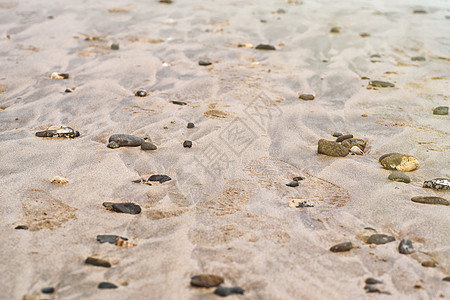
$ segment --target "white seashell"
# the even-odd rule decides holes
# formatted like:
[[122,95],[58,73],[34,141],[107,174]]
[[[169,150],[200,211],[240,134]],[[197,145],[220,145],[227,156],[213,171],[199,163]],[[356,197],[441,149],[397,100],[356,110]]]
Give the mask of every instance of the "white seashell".
[[69,180],[65,178],[57,176],[53,178],[50,182],[54,184],[59,184],[61,185],[69,183]]
[[169,19],[171,18],[165,20],[165,24],[174,24],[175,22],[175,20],[173,19]]
[[163,62],[162,65],[163,67],[167,67],[171,65],[170,64],[166,62]]
[[363,151],[357,146],[352,146],[350,150],[352,154],[363,155]]

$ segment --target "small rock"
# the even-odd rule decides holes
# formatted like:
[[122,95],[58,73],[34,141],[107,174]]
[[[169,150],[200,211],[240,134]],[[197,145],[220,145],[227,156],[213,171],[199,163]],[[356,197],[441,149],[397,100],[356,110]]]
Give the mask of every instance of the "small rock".
[[406,174],[399,172],[392,172],[388,177],[389,180],[395,181],[399,182],[410,183],[410,178]]
[[412,253],[414,249],[413,248],[412,242],[411,240],[406,238],[407,239],[403,239],[400,241],[398,249],[399,253],[404,254],[410,254]]
[[365,153],[360,149],[361,148],[357,146],[353,146],[352,148],[351,146],[350,152],[353,154],[359,155],[363,155]]
[[343,135],[341,132],[334,132],[332,136],[335,137],[339,137]]
[[342,135],[337,138],[336,141],[337,142],[343,142],[344,140],[353,138],[353,135],[351,134],[345,134],[347,135]]
[[340,144],[336,142],[332,141],[328,141],[324,139],[320,139],[318,143],[318,153],[324,154],[329,156],[340,157],[344,157],[348,155],[349,154],[349,150]]
[[277,10],[277,13],[280,14],[284,14],[287,12],[283,9],[281,8]]
[[112,148],[112,149],[126,146],[127,147],[133,147],[140,146],[144,141],[144,139],[139,137],[127,134],[115,134],[110,136],[108,145],[107,146],[108,148]]
[[69,74],[67,73],[61,73],[53,72],[50,76],[50,78],[56,80],[69,79]]
[[173,0],[159,0],[160,3],[167,4],[172,4],[173,2]]
[[435,115],[448,115],[449,113],[449,107],[447,106],[441,106],[434,108],[433,113]]
[[13,229],[20,230],[28,230],[28,226],[26,225],[19,225],[17,226]]
[[120,203],[104,202],[103,205],[106,209],[116,212],[121,213],[125,213],[135,215],[133,214],[138,214],[141,212],[141,208],[139,205],[132,203],[128,202],[124,203]]
[[314,100],[315,98],[315,96],[311,94],[301,94],[300,96],[299,94],[299,99],[306,100]]
[[110,50],[119,50],[119,44],[115,43],[111,44],[110,48],[112,49]]
[[135,92],[135,96],[138,97],[146,97],[148,95],[147,91],[143,90],[138,90]]
[[304,177],[298,176],[296,177],[294,177],[293,180],[296,181],[300,181],[306,179]]
[[127,238],[116,235],[97,235],[97,241],[101,243],[105,243],[106,242],[111,244],[115,244],[117,238],[121,238],[123,240],[128,240]]
[[412,198],[411,197],[411,201],[418,203],[426,204],[439,205],[443,205],[448,206],[449,204],[449,202],[445,199],[440,197],[430,196],[417,196]]
[[157,148],[157,146],[150,142],[146,141],[145,141],[143,142],[142,142],[141,146],[141,150],[156,150]]
[[191,148],[192,146],[192,141],[186,140],[185,142],[184,140],[183,147],[186,148]]
[[375,81],[370,81],[369,84],[370,85],[374,87],[380,87],[384,88],[389,87],[394,87],[396,86],[392,83],[383,81],[373,80]]
[[74,91],[72,89],[68,88],[66,88],[64,92],[67,93],[71,93]]
[[435,267],[437,266],[436,262],[432,261],[425,261],[420,264],[424,267],[436,268]]
[[360,33],[360,37],[365,38],[366,37],[370,37],[370,34],[368,33]]
[[296,187],[300,185],[299,184],[298,181],[294,180],[292,181],[291,182],[286,184],[286,186],[292,187]]
[[224,281],[223,277],[217,275],[209,274],[202,274],[194,276],[191,279],[191,285],[197,287],[214,287],[219,285],[223,283]]
[[89,264],[91,265],[104,267],[108,268],[111,267],[111,263],[105,260],[97,258],[92,257],[88,257],[85,261],[85,264]]
[[387,157],[395,154],[401,154],[399,153],[387,153],[389,154],[385,154],[381,156],[380,155],[379,162],[381,163],[382,160]]
[[355,138],[349,138],[344,140],[343,140],[341,144],[348,149],[350,149],[355,146],[359,147],[363,152],[365,148],[367,143],[364,140]]
[[260,44],[256,46],[255,49],[262,50],[276,50],[276,48],[274,46],[266,44]]
[[403,154],[393,154],[383,158],[381,161],[381,165],[385,168],[391,170],[397,170],[402,172],[406,172],[414,170],[419,166],[419,162],[418,161],[415,157],[409,155]]
[[194,128],[195,127],[194,123],[190,122],[187,124],[187,128]]
[[340,31],[340,27],[332,27],[330,30],[331,33],[339,33]]
[[227,287],[219,286],[214,292],[214,294],[224,297],[234,294],[239,294],[243,295],[244,294],[244,290],[240,287]]
[[369,244],[373,244],[380,245],[395,241],[395,237],[384,234],[372,234],[368,239],[366,243]]
[[450,282],[450,276],[447,276],[442,279],[444,281]]
[[200,66],[208,66],[212,64],[211,62],[207,61],[200,60],[198,63]]
[[426,61],[426,58],[422,56],[418,56],[414,57],[411,57],[411,61]]
[[65,178],[58,176],[57,176],[53,178],[50,182],[54,184],[62,185],[70,183],[69,182],[69,180]]
[[148,179],[148,181],[156,181],[160,183],[163,183],[171,180],[171,178],[169,176],[165,175],[151,175]]
[[367,284],[372,284],[370,285],[377,284],[383,284],[383,282],[374,278],[370,277],[366,279],[365,282]]
[[134,247],[138,245],[135,243],[130,242],[121,238],[122,237],[117,237],[115,241],[115,245],[118,246],[126,248]]
[[187,105],[187,103],[182,101],[172,101],[173,104],[180,105]]
[[345,242],[338,244],[331,247],[330,250],[332,252],[343,252],[350,251],[353,247],[353,246],[351,242]]
[[366,284],[364,287],[365,290],[367,290],[367,293],[379,293],[381,292],[378,288],[373,285],[369,284]]
[[100,284],[99,282],[98,288],[101,289],[114,289],[118,288],[118,286],[112,283],[108,282],[101,282]]
[[435,178],[435,179],[424,181],[423,186],[423,188],[429,188],[437,190],[449,190],[450,188],[450,180],[446,178]]
[[289,207],[294,208],[306,208],[313,207],[315,206],[307,201],[303,201],[299,199],[292,199],[289,203]]
[[41,289],[41,292],[45,294],[51,294],[55,292],[55,288],[53,287],[49,287]]
[[412,13],[417,14],[425,14],[428,12],[422,9],[417,9],[412,11],[414,12]]
[[238,44],[237,47],[242,48],[253,48],[253,44],[249,43],[245,44]]

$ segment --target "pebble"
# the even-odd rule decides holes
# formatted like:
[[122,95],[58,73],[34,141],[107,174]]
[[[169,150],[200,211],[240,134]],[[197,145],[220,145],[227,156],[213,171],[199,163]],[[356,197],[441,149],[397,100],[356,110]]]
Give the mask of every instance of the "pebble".
[[350,251],[353,247],[353,246],[351,242],[342,242],[344,243],[337,244],[331,247],[330,250],[332,252],[341,252]]
[[428,12],[422,9],[417,9],[412,12],[415,14],[425,14]]
[[384,234],[372,234],[368,239],[366,243],[369,244],[373,244],[380,245],[395,241],[395,237]]
[[388,177],[389,180],[395,181],[399,182],[410,183],[410,180],[411,181],[409,176],[401,172],[392,172]]
[[449,113],[449,107],[447,106],[441,106],[434,108],[433,113],[435,115],[448,115]]
[[141,150],[156,150],[157,148],[157,146],[150,142],[146,141],[145,141],[143,142],[142,142],[141,146]]
[[299,94],[299,99],[306,100],[314,100],[315,98],[315,96],[311,94],[301,94],[300,96]]
[[28,226],[26,225],[19,225],[17,226],[13,229],[20,230],[28,230]]
[[101,243],[105,243],[106,242],[111,244],[115,244],[117,238],[121,238],[123,240],[128,240],[127,238],[116,235],[97,235],[97,241]]
[[212,64],[211,62],[207,61],[200,60],[198,63],[200,66],[208,66]]
[[85,261],[85,264],[89,264],[91,265],[104,267],[108,268],[111,267],[111,263],[105,260],[97,258],[92,257],[88,257]]
[[425,261],[420,264],[424,267],[426,267],[435,268],[437,265],[437,263],[433,261]]
[[180,105],[187,105],[187,103],[182,101],[172,101],[173,104]]
[[332,27],[330,30],[331,33],[339,33],[340,31],[340,27]]
[[401,154],[399,153],[388,153],[386,154],[385,154],[381,156],[380,155],[379,162],[381,163],[382,160],[387,157],[395,154]]
[[449,202],[445,199],[440,197],[430,196],[418,196],[410,198],[412,199],[410,200],[417,203],[427,204],[438,205],[443,205],[448,206],[449,204]]
[[41,292],[45,294],[51,294],[55,292],[55,288],[53,287],[49,287],[41,289]]
[[435,179],[424,181],[423,186],[423,188],[429,188],[437,190],[446,190],[450,189],[450,180],[447,178],[435,178]]
[[147,91],[143,90],[139,90],[135,92],[135,96],[140,97],[146,97],[148,95]]
[[343,135],[341,132],[334,132],[332,136],[335,137],[339,137]]
[[115,134],[111,136],[110,136],[108,145],[107,146],[108,148],[112,148],[112,149],[121,147],[125,146],[129,147],[133,147],[140,146],[144,141],[144,139],[133,135],[125,134]]
[[115,43],[114,43],[112,44],[111,44],[110,48],[113,50],[119,50],[119,44]]
[[365,282],[367,284],[372,284],[370,285],[377,284],[383,284],[383,282],[374,278],[370,277],[366,279]]
[[194,128],[195,127],[194,123],[190,122],[187,124],[187,128]]
[[289,204],[289,207],[294,208],[304,208],[313,207],[315,206],[307,201],[302,201],[299,199],[292,199]]
[[244,290],[240,287],[236,286],[237,287],[227,287],[219,286],[214,292],[214,294],[224,297],[226,297],[233,294],[239,294],[243,295],[244,294]]
[[399,253],[404,254],[410,254],[412,253],[414,249],[412,243],[413,242],[409,239],[405,238],[400,241],[398,248]]
[[353,154],[359,155],[363,155],[364,153],[358,146],[354,146],[350,148],[350,152]]
[[69,74],[67,73],[61,73],[53,72],[50,76],[50,78],[56,80],[69,79]]
[[58,176],[55,177],[51,180],[50,181],[51,183],[61,185],[68,184],[69,182],[69,180],[65,178]]
[[279,14],[285,14],[286,12],[284,9],[280,8],[277,10],[278,15]]
[[318,153],[324,154],[329,156],[340,157],[344,157],[348,155],[349,154],[349,150],[340,144],[336,142],[332,141],[328,141],[324,139],[320,139],[318,142]]
[[353,135],[351,134],[345,134],[347,135],[342,135],[337,138],[336,141],[337,142],[343,142],[344,140],[353,138]]
[[364,33],[360,33],[360,36],[363,38],[372,36],[368,33],[362,32]]
[[114,289],[118,288],[118,286],[112,283],[108,282],[102,282],[98,284],[98,288],[101,289]]
[[217,275],[209,274],[202,274],[191,277],[191,282],[190,282],[192,286],[199,287],[215,287],[223,283],[224,281],[223,277]]
[[304,177],[298,176],[296,177],[294,177],[293,180],[296,181],[300,181],[306,179]]
[[66,88],[64,92],[67,93],[71,93],[74,91],[72,89],[68,88]]
[[348,138],[344,140],[343,140],[341,144],[348,149],[350,149],[355,146],[359,147],[362,151],[365,149],[367,143],[364,140],[355,138]]
[[148,179],[148,181],[156,181],[160,183],[163,183],[171,180],[171,178],[169,176],[165,175],[151,175]]
[[186,140],[185,142],[184,140],[183,147],[186,148],[191,148],[192,146],[192,141]]
[[290,182],[285,185],[291,187],[295,187],[299,186],[299,185],[298,181],[294,180]]
[[411,57],[411,61],[426,61],[426,58],[422,56],[414,56],[416,57]]
[[383,87],[381,88],[390,87],[394,87],[396,86],[392,83],[383,81],[373,80],[375,81],[370,81],[369,84],[374,87]]
[[260,44],[256,46],[255,49],[262,50],[276,50],[276,48],[274,46],[266,44]]
[[450,276],[447,276],[442,279],[444,281],[450,282]]
[[105,207],[109,210],[120,213],[137,214],[141,213],[141,208],[139,205],[132,203],[128,202],[124,203],[120,203],[104,202],[103,205]]
[[418,160],[414,157],[409,155],[403,154],[391,154],[381,159],[381,165],[385,168],[391,170],[397,170],[402,172],[406,172],[414,170],[419,166],[419,164]]
[[70,127],[62,126],[52,126],[47,129],[47,130],[37,132],[34,134],[38,137],[57,137],[72,138],[79,137],[80,135],[81,134]]

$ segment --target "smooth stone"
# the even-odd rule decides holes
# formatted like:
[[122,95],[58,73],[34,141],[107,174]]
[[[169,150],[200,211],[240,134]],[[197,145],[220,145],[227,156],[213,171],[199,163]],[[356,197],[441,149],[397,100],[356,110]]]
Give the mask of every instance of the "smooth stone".
[[446,178],[435,178],[435,179],[424,181],[423,186],[423,188],[429,188],[437,190],[449,190],[450,188],[450,180]]
[[28,230],[28,226],[26,225],[19,225],[17,226],[13,229],[20,230]]
[[341,132],[334,132],[332,136],[335,137],[339,137],[343,135]]
[[400,241],[398,249],[399,253],[404,254],[411,254],[414,250],[412,243],[413,242],[409,239],[405,238]]
[[115,43],[114,43],[112,44],[111,44],[110,48],[113,50],[119,50],[119,44]]
[[209,274],[202,274],[191,277],[191,282],[190,282],[192,286],[199,287],[215,287],[223,283],[224,281],[223,277],[217,275]]
[[74,91],[72,89],[68,88],[66,88],[64,92],[67,93],[71,93]]
[[353,135],[351,134],[345,134],[347,135],[342,135],[337,138],[336,141],[337,142],[341,142],[347,139],[349,139],[353,138]]
[[180,105],[187,105],[187,103],[182,101],[172,101],[173,104]]
[[115,244],[117,238],[121,238],[123,240],[128,240],[127,238],[116,235],[97,235],[97,241],[101,243],[105,243],[106,242],[111,244]]
[[372,234],[368,239],[366,243],[369,244],[373,244],[380,245],[395,241],[395,237],[384,234]]
[[103,205],[106,208],[115,212],[122,213],[134,214],[138,214],[141,212],[141,208],[139,205],[132,203],[129,202],[125,203],[118,203],[104,202]]
[[435,115],[448,115],[449,113],[449,107],[445,106],[441,106],[434,108],[433,113]]
[[97,258],[92,257],[88,257],[85,261],[85,264],[89,264],[91,265],[104,267],[108,268],[111,267],[111,263],[105,260]]
[[[364,140],[355,138],[350,138],[343,140],[341,144],[348,149],[350,149],[355,146],[359,147],[362,151],[365,149],[367,143]],[[338,138],[340,138],[339,136]]]
[[277,13],[280,14],[284,14],[287,12],[285,10],[280,8],[280,9],[277,10]]
[[296,181],[300,181],[306,179],[304,177],[298,176],[296,177],[294,177],[293,180]]
[[190,122],[187,124],[187,128],[194,128],[195,127],[194,123]]
[[135,92],[135,96],[140,97],[146,97],[148,95],[147,91],[143,90],[139,90]]
[[449,202],[445,199],[440,197],[430,196],[417,196],[411,198],[411,201],[418,203],[436,205],[443,205],[448,206],[449,204]]
[[114,134],[110,136],[109,141],[107,147],[112,148],[116,148],[125,146],[129,147],[133,147],[140,146],[144,141],[144,139],[133,135],[125,134]]
[[378,288],[373,285],[369,284],[366,284],[364,287],[365,290],[367,290],[367,293],[378,293],[381,291]]
[[299,184],[298,181],[294,180],[292,181],[291,182],[286,184],[286,186],[292,187],[296,187],[300,185]]
[[424,267],[426,267],[435,268],[437,265],[437,263],[433,261],[425,261],[420,264]]
[[207,61],[200,60],[198,63],[200,66],[208,66],[212,64],[211,62]]
[[53,287],[49,287],[41,289],[41,292],[45,294],[51,294],[55,292],[55,288]]
[[382,88],[389,87],[394,87],[396,86],[392,83],[383,81],[375,80],[374,81],[370,81],[369,84],[374,87],[384,87]]
[[388,153],[386,154],[385,154],[381,156],[380,155],[379,162],[381,163],[382,160],[387,157],[395,154],[401,154],[399,153]]
[[256,46],[255,49],[262,50],[276,50],[276,48],[274,46],[266,44],[260,44]]
[[186,148],[191,148],[192,146],[192,141],[186,140],[185,142],[184,140],[183,147]]
[[301,94],[300,96],[299,94],[299,99],[305,100],[309,101],[307,100],[314,100],[315,98],[315,96],[311,94]]
[[353,247],[353,246],[351,242],[342,242],[344,243],[337,244],[331,247],[330,250],[332,252],[341,252],[350,251]]
[[365,282],[365,283],[370,285],[377,284],[383,284],[383,282],[374,278],[370,277],[366,279]]
[[410,178],[406,174],[399,172],[392,172],[388,177],[388,179],[394,181],[399,182],[410,183]]
[[146,141],[144,141],[141,145],[141,150],[156,150],[157,148],[157,146],[150,142]]
[[413,10],[413,13],[416,14],[425,14],[428,12],[422,9],[416,9],[418,10]]
[[163,183],[171,180],[171,178],[169,176],[165,175],[151,175],[148,179],[148,181],[158,181],[159,183]]
[[450,276],[447,276],[442,279],[444,281],[450,282]]
[[426,58],[422,56],[414,56],[416,57],[411,57],[411,61],[426,61]]
[[215,289],[214,294],[224,297],[226,297],[233,294],[239,294],[243,295],[244,294],[244,290],[240,287],[236,286],[237,287],[226,287],[220,286]]
[[344,157],[348,155],[349,154],[349,150],[340,144],[334,141],[328,141],[324,139],[320,139],[318,142],[318,153],[324,154],[329,156],[340,157]]
[[414,157],[410,155],[402,154],[393,154],[386,157],[381,160],[381,165],[385,168],[391,170],[397,170],[402,172],[406,172],[414,170],[419,166],[419,164],[418,160]]
[[332,27],[330,30],[331,33],[339,33],[340,31],[340,27]]
[[100,284],[99,282],[98,288],[101,289],[114,289],[118,288],[118,286],[112,283],[108,282],[101,282]]

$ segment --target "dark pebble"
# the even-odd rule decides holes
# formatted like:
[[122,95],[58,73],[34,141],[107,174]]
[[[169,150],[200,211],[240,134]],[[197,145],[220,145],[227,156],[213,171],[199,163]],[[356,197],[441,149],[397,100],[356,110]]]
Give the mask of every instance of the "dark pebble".
[[125,146],[130,147],[136,147],[141,145],[144,141],[145,140],[141,138],[133,135],[125,134],[114,134],[110,136],[107,147],[112,148],[117,148]]
[[315,98],[315,96],[311,94],[301,94],[299,97],[299,99],[306,100],[314,100]]
[[187,148],[191,148],[192,146],[192,141],[186,140],[185,142],[184,140],[183,147]]
[[346,242],[342,243],[332,246],[330,249],[331,252],[341,252],[350,251],[353,247],[352,243],[350,242]]
[[373,244],[380,245],[395,241],[395,237],[384,234],[372,234],[368,239],[366,243],[369,244]]
[[274,46],[266,44],[260,44],[256,46],[255,49],[262,50],[276,50],[276,48]]
[[376,232],[377,232],[377,230],[371,227],[364,227],[365,230],[370,230]]
[[334,141],[329,141],[322,139],[320,139],[318,143],[318,153],[324,154],[329,156],[340,157],[344,157],[348,155],[349,154],[349,150],[340,144]]
[[187,105],[187,103],[186,102],[178,101],[172,101],[173,104],[180,105]]
[[413,13],[416,14],[425,14],[428,12],[422,9],[416,9],[418,10],[414,10]]
[[341,132],[334,132],[333,135],[333,137],[339,137],[343,135]]
[[370,277],[366,279],[365,282],[365,283],[370,285],[377,284],[382,284],[383,282],[374,278]]
[[141,150],[156,150],[157,148],[157,146],[150,142],[146,141],[144,141],[141,145]]
[[420,264],[424,267],[436,268],[435,267],[437,266],[436,262],[432,261],[425,261]]
[[41,292],[45,294],[51,294],[55,292],[55,291],[54,287],[49,287],[41,289]]
[[134,214],[138,214],[141,212],[141,208],[139,205],[132,203],[129,202],[125,203],[118,203],[104,202],[103,205],[106,208],[115,212],[122,213]]
[[375,81],[370,81],[369,84],[374,87],[383,87],[381,88],[390,87],[394,87],[396,86],[392,83],[383,81],[373,80]]
[[191,285],[197,287],[214,287],[219,285],[223,283],[224,281],[223,277],[217,275],[209,274],[200,274],[202,275],[197,275],[192,277],[191,280]]
[[190,122],[187,124],[187,128],[194,128],[195,127],[194,123]]
[[212,64],[211,62],[207,61],[200,60],[198,63],[200,66],[208,66]]
[[19,225],[15,227],[15,229],[20,230],[28,230],[28,226],[26,225]]
[[158,181],[159,183],[163,183],[171,180],[171,178],[169,176],[165,175],[151,175],[148,179],[148,181]]
[[119,44],[115,43],[114,43],[112,44],[111,44],[110,48],[113,50],[119,50]]
[[311,204],[306,201],[301,201],[303,202],[299,202],[296,207],[297,208],[306,208],[313,207],[315,206]]
[[63,77],[63,79],[69,79],[70,75],[67,73],[58,73],[59,76]]
[[294,180],[289,183],[285,185],[291,187],[295,187],[299,186],[299,185],[298,181]]
[[450,179],[446,178],[435,178],[435,179],[424,181],[423,186],[423,188],[429,188],[437,190],[449,190],[450,188]]
[[280,9],[277,10],[277,13],[280,14],[284,14],[287,12],[285,10],[280,8]]
[[347,135],[342,135],[337,138],[336,141],[337,142],[341,142],[347,139],[353,138],[353,135],[351,134],[345,134]]
[[72,89],[68,88],[66,88],[64,92],[67,93],[71,93],[74,91]]
[[143,90],[139,90],[135,92],[135,96],[140,97],[146,97],[148,95],[147,91]]
[[114,289],[118,288],[118,286],[112,283],[106,282],[101,282],[100,284],[99,282],[98,288],[101,289]]
[[411,57],[411,60],[414,61],[426,61],[426,58],[422,56],[417,56],[415,57]]
[[448,206],[449,204],[449,202],[445,199],[440,197],[430,196],[417,196],[412,198],[411,197],[411,201],[418,203],[426,204],[439,205],[443,205]]
[[338,27],[332,27],[330,30],[331,33],[339,33],[340,32],[340,28]]
[[97,258],[92,257],[88,257],[85,261],[85,264],[89,264],[91,265],[104,267],[108,268],[111,267],[111,263],[105,260]]
[[410,183],[410,177],[405,174],[401,172],[392,172],[388,177],[389,180],[395,181],[399,182]]
[[127,238],[116,235],[97,235],[97,241],[101,243],[105,243],[106,242],[111,244],[115,244],[117,238],[121,238],[123,240],[128,240]]
[[294,177],[293,180],[296,181],[300,181],[306,179],[304,177],[298,176],[296,177]]
[[445,281],[450,282],[450,276],[446,276],[448,277],[445,277],[441,280]]
[[167,4],[172,4],[173,2],[173,0],[159,0],[160,3]]
[[434,108],[433,113],[435,115],[448,115],[449,113],[449,107],[445,106],[441,106]]
[[403,239],[400,241],[398,249],[399,253],[404,254],[410,254],[412,253],[414,249],[413,248],[412,242],[411,240],[406,238],[407,239]]
[[214,292],[214,294],[224,297],[234,294],[239,294],[243,295],[244,294],[244,290],[240,287],[227,287],[219,286]]
[[381,163],[382,160],[387,157],[393,155],[397,155],[401,153],[388,153],[386,154],[385,154],[379,157],[379,162]]
[[373,285],[369,284],[366,284],[364,288],[367,292],[368,293],[378,293],[381,291],[378,288]]

